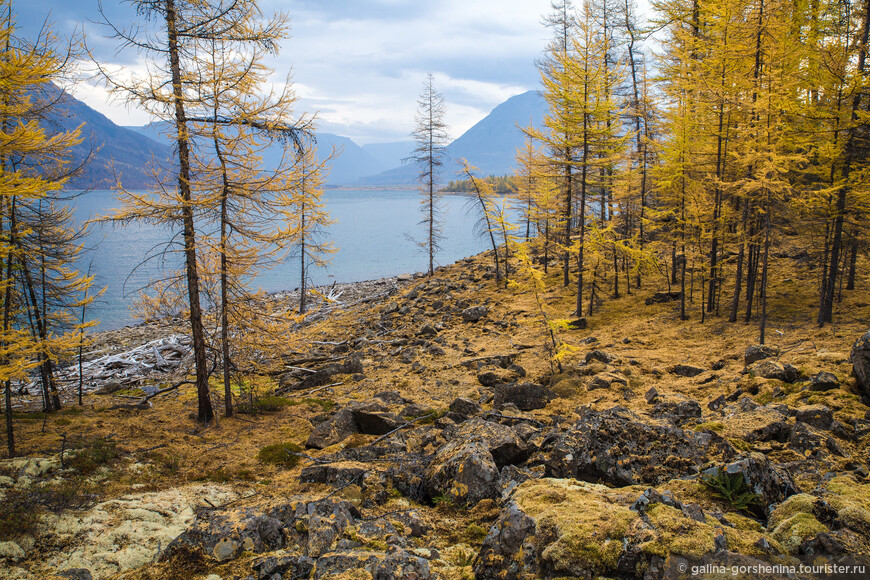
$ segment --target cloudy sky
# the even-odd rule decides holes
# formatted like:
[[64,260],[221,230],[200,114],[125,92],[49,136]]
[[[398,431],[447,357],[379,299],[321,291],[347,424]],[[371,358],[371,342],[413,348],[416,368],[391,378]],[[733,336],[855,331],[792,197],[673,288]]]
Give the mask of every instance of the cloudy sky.
[[[350,137],[360,144],[407,140],[412,127],[417,98],[427,73],[433,72],[437,88],[445,97],[447,108],[446,120],[454,139],[509,97],[538,87],[538,74],[533,62],[545,48],[549,35],[540,18],[550,10],[550,0],[440,0],[425,2],[418,0],[261,0],[260,7],[266,15],[281,10],[291,18],[291,37],[284,42],[279,57],[271,63],[279,82],[291,71],[300,112],[317,113],[320,130]],[[145,70],[140,56],[133,51],[117,53],[117,43],[105,37],[109,31],[99,25],[98,0],[15,0],[14,7],[25,33],[49,17],[62,34],[76,27],[84,29],[90,49],[98,61],[123,66],[127,72]],[[84,81],[73,90],[76,96],[121,125],[146,124],[149,120],[146,114],[109,100],[104,90]],[[130,25],[136,20],[135,10],[121,0],[103,0],[104,11],[117,25]]]

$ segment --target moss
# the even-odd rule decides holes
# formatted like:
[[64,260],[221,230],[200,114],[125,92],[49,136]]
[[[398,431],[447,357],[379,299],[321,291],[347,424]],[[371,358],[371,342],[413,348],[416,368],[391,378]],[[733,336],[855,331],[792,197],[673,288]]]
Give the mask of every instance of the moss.
[[772,529],[778,526],[782,522],[790,518],[799,513],[812,513],[813,503],[817,500],[814,496],[807,494],[797,494],[790,497],[775,508],[768,518],[768,528]]
[[297,465],[299,461],[299,456],[294,454],[303,451],[302,447],[292,442],[287,442],[266,446],[260,449],[257,455],[258,460],[264,463],[272,464],[282,466],[287,468],[291,468]]
[[711,422],[701,423],[695,426],[694,430],[699,432],[704,431],[712,431],[717,433],[721,433],[724,429],[723,423],[714,421],[715,422]]
[[679,554],[687,556],[699,556],[713,550],[716,531],[713,527],[685,517],[678,509],[662,504],[653,504],[647,510],[648,518],[658,533],[655,540],[641,546],[644,552],[665,558],[671,553]]
[[582,381],[574,377],[567,377],[553,384],[551,388],[560,398],[572,398],[581,392],[581,388],[583,385]]
[[773,538],[780,542],[788,553],[796,553],[799,546],[803,542],[814,537],[820,533],[829,532],[828,528],[822,524],[810,513],[798,513],[780,522],[772,532]]
[[837,510],[839,517],[846,526],[862,533],[870,533],[870,484],[860,484],[850,476],[843,476],[831,479],[827,484],[828,494],[824,497],[832,507]]
[[540,556],[555,571],[578,571],[578,567],[594,573],[601,573],[614,568],[622,551],[623,541],[636,514],[626,507],[612,502],[607,497],[607,488],[598,485],[564,480],[539,480],[526,483],[518,489],[515,498],[524,511],[537,520],[539,537],[551,540]]
[[464,536],[471,544],[478,544],[482,543],[488,532],[486,528],[477,524],[473,523],[466,528]]

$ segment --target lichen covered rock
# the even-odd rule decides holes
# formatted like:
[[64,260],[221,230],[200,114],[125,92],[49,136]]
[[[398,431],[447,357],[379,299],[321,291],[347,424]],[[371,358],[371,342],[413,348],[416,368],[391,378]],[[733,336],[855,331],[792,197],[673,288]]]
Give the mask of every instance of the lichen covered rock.
[[683,430],[668,424],[664,425],[647,423],[625,409],[617,407],[602,412],[588,409],[581,409],[579,420],[568,429],[548,439],[531,461],[544,464],[549,477],[567,477],[619,486],[639,484],[654,484],[696,473],[709,456],[734,457],[734,451],[728,443],[712,434]]
[[517,488],[484,541],[474,572],[480,579],[577,577],[586,578],[599,576],[640,577],[654,561],[661,562],[673,555],[697,557],[713,553],[724,543],[731,550],[750,555],[765,555],[764,545],[780,550],[778,543],[756,530],[727,526],[710,517],[713,524],[704,523],[690,517],[675,507],[660,503],[649,506],[643,513],[632,511],[631,506],[643,489],[637,486],[614,490],[600,485],[561,479],[528,480]]
[[426,492],[430,498],[442,497],[446,500],[457,505],[474,505],[484,499],[494,499],[500,497],[499,471],[484,439],[478,436],[451,441],[440,449],[426,471],[423,482]]

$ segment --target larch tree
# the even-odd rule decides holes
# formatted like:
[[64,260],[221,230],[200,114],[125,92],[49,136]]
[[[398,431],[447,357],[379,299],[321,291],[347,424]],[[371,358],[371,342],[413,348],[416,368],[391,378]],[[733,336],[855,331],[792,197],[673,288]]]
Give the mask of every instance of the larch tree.
[[[286,18],[279,16],[265,20],[252,3],[235,25],[248,32],[245,39],[210,39],[196,47],[193,67],[200,75],[200,80],[190,88],[197,94],[196,109],[188,113],[195,195],[200,201],[207,222],[218,224],[218,233],[203,232],[200,245],[216,259],[205,259],[204,275],[216,280],[216,295],[211,300],[219,310],[219,349],[222,363],[226,416],[232,416],[231,371],[235,366],[231,352],[231,335],[241,337],[240,329],[258,318],[257,301],[251,300],[250,280],[262,269],[279,261],[288,235],[282,194],[289,187],[294,187],[296,155],[302,152],[302,135],[310,131],[309,121],[304,118],[293,121],[292,110],[295,100],[288,81],[277,94],[264,91],[270,71],[263,63],[264,57],[277,52],[278,40],[286,36]],[[267,148],[293,143],[297,148],[283,154],[274,167],[263,167],[263,153]]]
[[[250,13],[259,13],[255,0],[132,0],[143,21],[140,27],[124,29],[103,18],[122,48],[133,48],[148,57],[148,75],[125,79],[117,72],[101,71],[111,91],[169,124],[175,147],[174,186],[165,186],[150,194],[119,192],[125,207],[112,218],[121,221],[141,220],[182,226],[182,232],[187,308],[193,347],[199,422],[207,424],[215,418],[209,395],[209,365],[201,302],[203,289],[198,254],[201,250],[198,240],[197,216],[211,203],[211,199],[199,199],[194,194],[195,176],[192,172],[192,148],[191,119],[208,120],[215,111],[199,99],[201,92],[197,88],[203,81],[199,55],[209,47],[225,42],[229,50],[252,40]],[[236,119],[221,118],[220,125],[236,126]],[[258,124],[258,120],[248,119],[249,123]]]
[[0,76],[4,81],[0,87],[0,237],[0,289],[2,293],[3,322],[0,331],[0,377],[5,393],[7,448],[10,456],[15,453],[11,395],[13,380],[26,378],[29,370],[39,368],[42,376],[43,406],[46,411],[60,408],[61,402],[53,374],[53,365],[61,357],[72,352],[79,341],[78,327],[71,322],[70,310],[84,303],[79,297],[92,280],[76,272],[70,264],[81,250],[70,225],[69,211],[59,203],[60,192],[71,172],[72,147],[80,142],[78,130],[64,132],[48,122],[49,115],[57,113],[57,95],[61,93],[50,84],[62,77],[69,56],[57,49],[55,38],[45,29],[36,40],[25,41],[17,37],[11,2],[2,2],[3,25],[0,29]]
[[444,163],[448,139],[447,126],[444,118],[446,110],[443,96],[435,89],[433,74],[429,73],[417,102],[418,108],[415,118],[415,127],[412,133],[415,143],[415,147],[410,157],[419,169],[418,180],[421,184],[423,199],[421,203],[423,216],[422,223],[426,229],[426,238],[422,244],[428,254],[428,274],[433,276],[435,257],[442,235],[440,227],[440,212],[438,194],[438,182],[440,169]]

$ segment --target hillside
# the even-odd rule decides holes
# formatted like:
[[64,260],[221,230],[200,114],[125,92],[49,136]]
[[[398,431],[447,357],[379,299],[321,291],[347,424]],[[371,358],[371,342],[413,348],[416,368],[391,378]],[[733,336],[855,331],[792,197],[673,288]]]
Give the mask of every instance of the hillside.
[[[82,142],[73,148],[74,163],[79,163],[93,151],[93,157],[81,174],[71,179],[66,187],[70,189],[109,189],[119,180],[124,187],[131,189],[142,189],[152,182],[150,167],[166,160],[170,155],[170,149],[163,144],[150,138],[144,138],[128,128],[118,126],[106,117],[69,95],[64,93],[58,114],[53,119],[65,130],[73,130],[83,123],[81,134]],[[55,96],[60,89],[50,86],[48,90]]]
[[[669,289],[664,280],[649,279],[631,295],[603,300],[592,317],[556,328],[557,338],[572,348],[558,369],[548,354],[549,332],[540,310],[557,319],[573,310],[573,294],[553,267],[539,295],[516,273],[513,289],[496,288],[487,254],[439,269],[432,279],[408,276],[369,283],[287,341],[281,367],[244,381],[258,390],[237,399],[241,413],[205,430],[194,424],[195,393],[186,386],[135,405],[143,393],[134,388],[85,397],[85,405],[48,416],[22,412],[16,420],[26,457],[0,462],[6,498],[0,523],[30,513],[17,526],[1,528],[9,569],[43,579],[61,570],[86,569],[97,578],[141,579],[231,577],[401,578],[678,577],[686,564],[751,565],[810,562],[809,557],[867,565],[870,554],[870,426],[867,395],[854,378],[848,352],[867,329],[870,308],[862,291],[845,292],[833,325],[818,328],[813,319],[814,274],[796,251],[775,252],[771,293],[770,343],[757,349],[757,327],[711,318],[702,323],[694,306],[681,322],[677,302],[646,301]],[[118,354],[173,329],[156,324],[104,334],[96,350],[113,345]],[[16,403],[38,405],[36,397],[17,396]],[[272,298],[293,305],[293,295]]]

